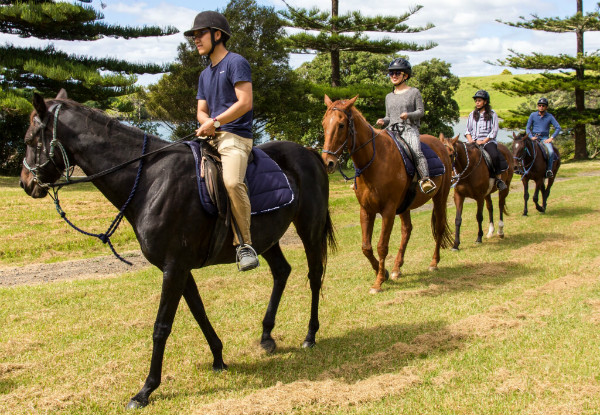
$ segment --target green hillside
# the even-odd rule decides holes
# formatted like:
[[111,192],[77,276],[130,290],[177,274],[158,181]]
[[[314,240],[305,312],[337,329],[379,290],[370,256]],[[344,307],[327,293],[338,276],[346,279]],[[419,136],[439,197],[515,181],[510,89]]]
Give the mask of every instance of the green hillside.
[[496,91],[492,86],[494,83],[507,82],[517,77],[525,80],[529,80],[539,76],[538,74],[526,74],[522,75],[499,75],[472,77],[460,77],[460,85],[454,97],[460,107],[460,116],[466,116],[473,110],[474,106],[472,97],[477,90],[484,89],[490,93],[490,98],[493,109],[502,117],[508,110],[517,108],[522,103],[526,101],[526,98],[518,97],[512,97],[504,93]]

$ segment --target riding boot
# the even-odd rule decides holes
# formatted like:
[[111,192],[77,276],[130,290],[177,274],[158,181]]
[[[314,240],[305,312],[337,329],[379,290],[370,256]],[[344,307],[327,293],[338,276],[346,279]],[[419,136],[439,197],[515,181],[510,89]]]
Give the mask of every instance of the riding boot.
[[259,263],[256,251],[252,247],[251,245],[246,244],[242,244],[237,247],[236,252],[236,257],[239,271],[247,271],[255,268],[259,266]]
[[552,153],[549,157],[548,163],[547,164],[547,168],[545,176],[547,178],[552,178],[553,176],[552,168],[554,159],[553,161]]
[[502,191],[506,189],[507,187],[506,183],[501,179],[501,175],[497,175],[496,178],[496,186],[499,191]]

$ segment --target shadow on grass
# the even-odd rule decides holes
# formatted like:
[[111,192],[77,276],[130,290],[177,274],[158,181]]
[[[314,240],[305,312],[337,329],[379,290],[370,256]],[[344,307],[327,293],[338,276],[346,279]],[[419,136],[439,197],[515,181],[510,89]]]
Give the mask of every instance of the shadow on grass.
[[557,207],[547,206],[546,213],[540,213],[536,211],[534,212],[543,215],[553,217],[555,216],[560,217],[566,217],[581,216],[586,215],[592,213],[599,213],[598,209],[592,209],[591,207],[583,206],[559,206]]

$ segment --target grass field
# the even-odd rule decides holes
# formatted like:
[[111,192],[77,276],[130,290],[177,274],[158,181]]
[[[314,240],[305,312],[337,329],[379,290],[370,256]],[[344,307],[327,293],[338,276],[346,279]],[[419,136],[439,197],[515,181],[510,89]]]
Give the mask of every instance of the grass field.
[[[461,77],[459,88],[454,96],[454,98],[459,105],[461,116],[466,116],[474,109],[473,96],[476,91],[480,89],[486,89],[490,94],[490,100],[493,108],[501,117],[511,109],[515,109],[522,103],[527,101],[522,97],[514,97],[495,90],[492,85],[495,83],[508,82],[517,77],[524,80],[530,80],[540,75],[536,74],[525,74],[523,75],[499,75],[475,77]],[[532,107],[532,112],[536,109]]]
[[[331,177],[330,204],[339,244],[339,252],[330,255],[320,311],[321,326],[314,350],[300,349],[308,325],[310,295],[303,249],[299,244],[283,247],[293,269],[273,333],[279,347],[274,355],[264,355],[258,347],[262,320],[272,284],[267,266],[240,275],[232,264],[193,271],[209,317],[223,341],[228,372],[213,374],[211,353],[187,306],[182,301],[166,351],[162,383],[143,414],[598,414],[600,410],[600,260],[598,231],[600,222],[600,162],[563,163],[545,215],[530,207],[530,217],[521,217],[523,205],[520,181],[514,180],[509,198],[505,240],[494,237],[477,246],[474,203],[464,204],[461,252],[443,251],[438,273],[427,272],[433,249],[428,209],[413,213],[414,228],[401,281],[386,283],[380,295],[367,294],[374,277],[361,251],[358,205],[350,187],[337,174]],[[112,277],[0,288],[0,414],[124,414],[127,401],[140,389],[148,371],[153,329],[162,276],[158,270],[152,269]],[[79,236],[60,220],[50,200],[31,200],[10,177],[0,180],[0,267],[35,262],[51,262],[108,254],[107,248],[98,241]],[[62,206],[75,223],[101,233],[117,212],[91,186],[61,193]],[[119,252],[136,248],[131,227],[124,223],[113,239]],[[398,220],[391,239],[392,254],[400,243],[400,228]],[[455,209],[451,205],[447,211],[453,228]]]

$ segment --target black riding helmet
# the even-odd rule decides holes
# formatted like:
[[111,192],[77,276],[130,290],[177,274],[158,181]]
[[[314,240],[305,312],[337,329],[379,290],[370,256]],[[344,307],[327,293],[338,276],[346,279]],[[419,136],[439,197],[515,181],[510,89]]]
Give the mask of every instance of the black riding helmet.
[[407,59],[401,58],[396,58],[389,64],[388,68],[388,72],[391,71],[398,70],[403,72],[407,74],[408,76],[407,80],[411,78],[412,72],[412,68],[410,64]]
[[473,99],[480,98],[484,100],[487,101],[488,105],[490,102],[490,97],[488,92],[484,90],[479,90],[474,94]]
[[[200,13],[195,17],[193,27],[190,29],[184,32],[184,36],[192,37],[195,31],[206,28],[210,29],[212,45],[212,47],[208,55],[210,56],[214,50],[216,44],[223,42],[224,44],[231,36],[231,30],[227,20],[221,13],[210,11],[205,11]],[[216,42],[214,34],[217,29],[222,32],[221,38]]]
[[543,105],[548,106],[548,100],[544,97],[543,97],[539,99],[537,103],[538,105],[542,104]]

